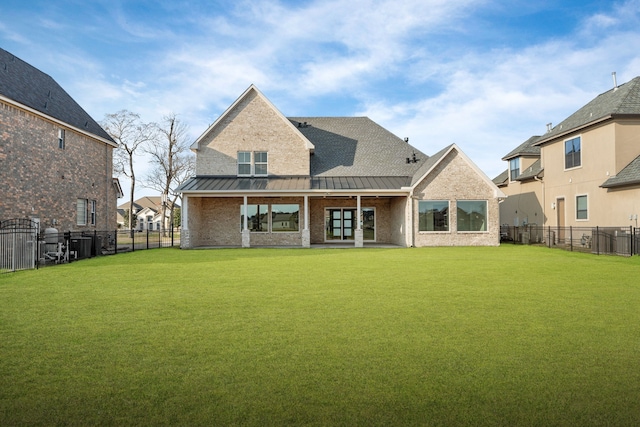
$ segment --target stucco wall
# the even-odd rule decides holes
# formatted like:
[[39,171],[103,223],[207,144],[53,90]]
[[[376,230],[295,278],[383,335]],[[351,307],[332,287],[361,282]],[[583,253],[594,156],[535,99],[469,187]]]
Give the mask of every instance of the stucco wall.
[[[638,132],[640,123],[636,121],[627,121],[623,124],[609,123],[569,135],[541,148],[544,162],[545,208],[547,219],[546,225],[555,226],[559,224],[559,217],[564,218],[564,225],[578,227],[613,226],[621,226],[636,225],[628,219],[630,215],[640,214],[639,188],[608,190],[600,187],[606,180],[632,161],[640,152]],[[565,169],[564,141],[579,135],[581,136],[581,164],[578,168]],[[588,219],[577,219],[576,204],[576,196],[587,195]],[[564,199],[564,213],[559,210],[558,199]]]
[[[490,185],[454,150],[448,154],[430,174],[416,187],[412,204],[414,221],[413,226],[415,233],[415,246],[492,246],[499,245],[499,211],[498,202],[494,194],[494,188]],[[418,232],[418,205],[419,200],[449,200],[449,232]],[[457,221],[457,200],[487,200],[487,232],[458,232],[456,227]]]
[[237,151],[268,151],[268,174],[280,176],[295,175],[309,175],[310,167],[309,151],[302,136],[266,102],[255,91],[251,91],[238,103],[210,133],[203,138],[199,144],[196,162],[196,174],[201,176],[208,175],[237,176]]
[[542,184],[538,181],[534,181],[518,182],[520,181],[511,182],[506,186],[500,189],[508,196],[500,205],[500,224],[512,226],[521,226],[525,224],[545,225],[543,191]]
[[[23,218],[39,218],[42,228],[53,226],[61,231],[100,230],[116,230],[116,191],[112,184],[112,146],[65,128],[65,149],[60,149],[58,145],[58,125],[4,103],[0,103],[0,163],[0,181],[3,187],[0,199],[0,219]],[[78,198],[96,200],[96,225],[76,226],[76,204]]]

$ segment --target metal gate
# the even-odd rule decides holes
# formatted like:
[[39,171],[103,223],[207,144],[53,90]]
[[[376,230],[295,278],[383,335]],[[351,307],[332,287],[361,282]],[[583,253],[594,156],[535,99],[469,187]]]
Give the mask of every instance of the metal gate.
[[0,273],[13,272],[13,271],[36,268],[37,262],[38,238],[38,223],[28,219],[12,219],[10,220],[0,221]]

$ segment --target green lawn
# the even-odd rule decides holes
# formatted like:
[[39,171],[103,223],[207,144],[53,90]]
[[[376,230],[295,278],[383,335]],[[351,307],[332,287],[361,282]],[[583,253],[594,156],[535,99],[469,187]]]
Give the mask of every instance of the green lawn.
[[0,425],[363,425],[540,425],[640,425],[640,258],[605,257],[532,247],[510,245],[497,248],[180,250],[172,248],[135,252],[0,276]]

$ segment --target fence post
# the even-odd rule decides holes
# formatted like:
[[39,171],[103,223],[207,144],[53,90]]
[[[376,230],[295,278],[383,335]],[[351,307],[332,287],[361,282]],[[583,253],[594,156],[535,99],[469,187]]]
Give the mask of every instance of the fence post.
[[630,230],[629,232],[630,246],[629,244],[630,252],[629,256],[633,256],[633,226],[629,226]]
[[569,227],[570,235],[570,251],[573,251],[573,239],[572,230],[572,226]]
[[171,225],[171,247],[175,246],[174,245],[174,228],[172,223]]
[[135,237],[134,237],[136,233],[132,230],[131,234],[132,240],[132,253],[135,249]]
[[165,230],[163,226],[162,232],[159,232],[158,235],[158,242],[159,246],[157,247],[161,248],[162,246],[162,234],[165,234],[166,232],[166,228]]
[[600,254],[599,247],[600,240],[599,231],[599,226],[596,226],[596,254],[598,255]]
[[117,244],[118,236],[118,231],[117,228],[114,232],[114,246],[115,244],[114,254],[117,254],[118,252],[118,242]]
[[149,230],[147,227],[146,234],[146,248],[148,251],[149,247]]

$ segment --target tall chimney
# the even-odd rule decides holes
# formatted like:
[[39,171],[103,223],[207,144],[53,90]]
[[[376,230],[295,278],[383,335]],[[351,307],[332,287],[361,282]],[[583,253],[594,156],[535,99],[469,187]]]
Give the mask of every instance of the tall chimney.
[[614,90],[617,90],[618,86],[617,83],[616,72],[614,72],[616,71],[612,72],[612,77],[614,86]]

